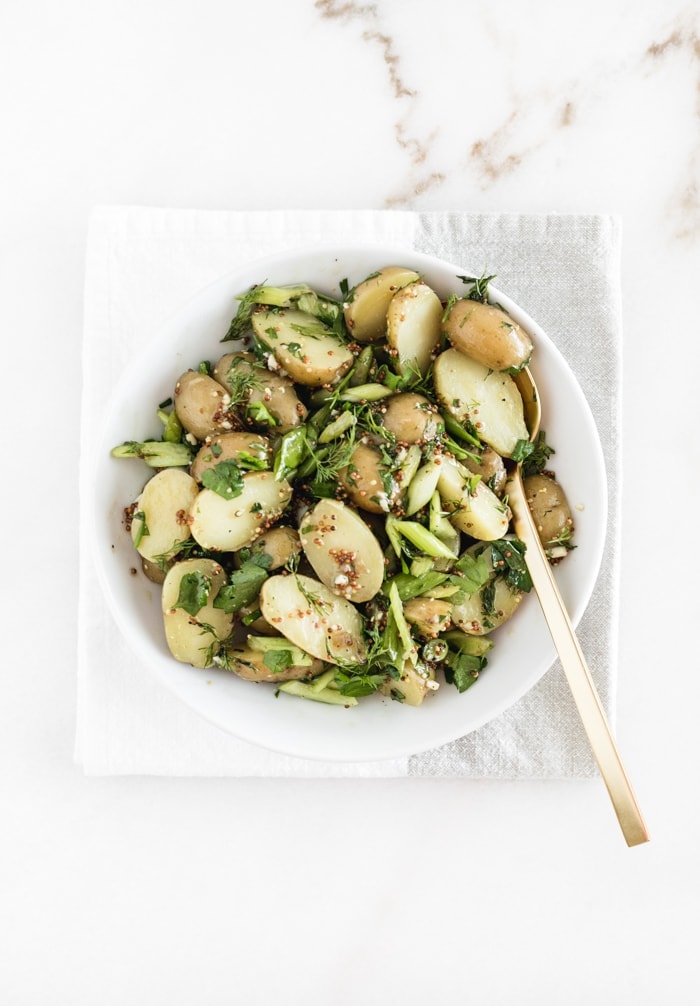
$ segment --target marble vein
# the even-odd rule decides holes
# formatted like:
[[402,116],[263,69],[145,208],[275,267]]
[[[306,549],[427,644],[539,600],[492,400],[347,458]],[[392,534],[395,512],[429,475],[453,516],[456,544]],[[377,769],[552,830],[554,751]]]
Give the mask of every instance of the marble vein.
[[[404,180],[384,198],[386,207],[414,207],[419,198],[441,186],[447,179],[461,178],[472,188],[489,191],[516,174],[537,155],[553,147],[564,131],[574,131],[589,123],[603,103],[613,101],[622,83],[655,73],[671,61],[683,60],[689,69],[694,90],[694,121],[689,124],[689,136],[696,138],[684,163],[677,166],[678,178],[668,198],[668,217],[675,236],[687,240],[700,236],[700,139],[697,120],[700,116],[700,18],[695,5],[682,9],[670,23],[651,26],[646,39],[621,60],[614,49],[588,76],[549,80],[523,88],[515,80],[507,107],[491,130],[466,136],[440,155],[436,144],[445,126],[435,125],[416,128],[417,113],[431,98],[405,73],[403,56],[380,3],[362,3],[351,0],[315,0],[315,8],[322,19],[358,29],[360,38],[382,57],[391,94],[400,103],[399,114],[392,126],[395,142],[408,158]],[[495,50],[502,39],[496,38],[488,43]]]

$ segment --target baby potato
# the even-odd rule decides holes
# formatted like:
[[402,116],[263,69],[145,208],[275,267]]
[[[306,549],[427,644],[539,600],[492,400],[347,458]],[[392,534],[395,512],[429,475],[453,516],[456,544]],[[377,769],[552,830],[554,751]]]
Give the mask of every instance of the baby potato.
[[454,348],[494,371],[519,370],[529,361],[533,348],[529,335],[507,313],[497,306],[468,299],[460,299],[453,304],[443,323],[443,329]]
[[574,524],[569,504],[563,489],[553,477],[541,473],[528,476],[523,481],[527,503],[533,515],[541,543],[550,559],[559,559],[564,556],[573,533]]
[[529,436],[525,422],[523,402],[515,382],[508,374],[496,372],[468,357],[456,349],[450,349],[437,356],[433,371],[436,390],[444,409],[460,421],[468,420],[474,427],[480,439],[491,446],[501,457],[510,457],[518,440],[527,440]]
[[315,658],[311,659],[308,664],[291,666],[279,672],[270,669],[265,663],[265,653],[240,644],[228,644],[225,649],[228,667],[238,676],[247,681],[262,682],[281,682],[316,677],[323,669],[324,665],[322,661]]
[[277,311],[258,311],[252,315],[253,330],[260,341],[269,347],[277,362],[292,379],[302,385],[313,387],[335,384],[351,366],[354,360],[353,354],[332,332],[329,328],[312,315],[301,311],[289,309]]
[[292,488],[286,480],[276,481],[270,472],[248,472],[243,477],[243,488],[239,495],[229,499],[208,488],[203,489],[197,494],[190,507],[191,520],[190,531],[200,546],[206,550],[223,551],[236,551],[250,544],[281,516],[292,495]]
[[438,411],[425,396],[410,392],[404,392],[393,395],[384,401],[381,413],[383,427],[394,435],[399,442],[408,444],[421,443],[434,439],[441,425],[441,421]]
[[210,376],[190,370],[180,376],[174,388],[174,406],[177,417],[185,430],[199,440],[232,429],[233,423],[227,411],[231,403],[231,399],[225,388]]
[[270,443],[267,438],[259,434],[244,432],[233,432],[208,438],[196,455],[190,467],[190,475],[200,483],[204,471],[225,460],[239,461],[241,453],[246,453],[261,461],[269,461],[270,455]]
[[390,503],[399,492],[398,484],[389,498],[385,489],[383,478],[388,475],[388,468],[383,464],[381,453],[375,448],[360,442],[353,452],[349,464],[339,471],[339,485],[345,489],[350,500],[360,509],[373,513],[388,513]]
[[492,581],[493,595],[487,606],[485,602],[486,596],[483,588],[470,596],[461,604],[452,606],[451,616],[453,624],[469,635],[481,636],[498,627],[514,614],[523,597],[523,593],[511,588],[503,578],[497,577]]
[[480,540],[491,541],[500,539],[507,533],[511,515],[509,508],[503,504],[482,479],[475,483],[472,473],[458,462],[445,456],[442,464],[437,488],[444,508],[448,513],[450,522],[457,528],[474,538]]
[[299,574],[270,576],[263,585],[260,597],[262,614],[269,623],[277,628],[289,640],[307,653],[321,660],[337,663],[363,663],[368,653],[362,635],[362,618],[353,604],[335,594],[319,580]]
[[287,525],[279,525],[266,531],[256,539],[255,546],[256,553],[261,551],[271,558],[270,571],[283,567],[294,555],[298,555],[303,548],[297,530]]
[[149,480],[135,504],[136,508],[131,523],[131,533],[135,548],[144,559],[156,562],[159,556],[166,556],[173,553],[175,545],[190,538],[190,529],[187,515],[197,495],[198,487],[194,479],[181,469],[169,468],[159,472]]
[[344,314],[347,326],[353,338],[359,342],[372,342],[383,338],[387,331],[387,314],[392,299],[397,292],[408,284],[417,282],[420,278],[416,272],[402,267],[393,266],[383,268],[356,286],[352,292],[349,302],[345,305]]
[[[162,597],[162,607],[166,640],[171,653],[176,660],[201,668],[212,665],[212,657],[218,648],[219,642],[227,638],[232,631],[234,616],[214,607],[213,603],[220,589],[228,581],[225,572],[218,563],[209,558],[183,560],[177,563],[170,569],[163,582]],[[199,574],[211,583],[206,603],[193,615],[177,606],[182,580],[187,574]]]
[[445,600],[423,597],[414,597],[404,603],[404,614],[408,622],[414,625],[422,638],[429,639],[433,638],[450,627],[452,604]]
[[334,593],[351,601],[360,602],[369,600],[381,590],[385,569],[383,553],[378,541],[359,515],[341,501],[322,499],[302,517],[300,531],[301,543],[307,558],[320,580]]
[[292,381],[286,376],[272,372],[263,364],[257,362],[251,353],[227,353],[215,365],[212,372],[214,378],[226,388],[235,403],[240,405],[262,403],[276,422],[275,432],[285,433],[302,423],[306,418],[308,410],[298,397]]
[[155,563],[141,556],[141,566],[143,574],[152,582],[162,586],[168,569],[168,565],[163,566],[159,563]]
[[387,313],[387,340],[390,346],[396,353],[396,363],[399,373],[403,373],[412,368],[419,371],[424,377],[429,368],[433,354],[441,339],[441,321],[443,313],[442,303],[434,291],[420,280],[406,285],[391,298]]
[[388,678],[379,690],[382,694],[393,697],[409,706],[416,707],[420,705],[431,691],[437,690],[434,670],[425,668],[418,669],[408,660],[404,663],[399,680]]
[[507,473],[503,459],[498,453],[491,448],[486,448],[480,453],[478,463],[468,457],[463,460],[463,464],[472,472],[480,475],[497,496],[501,497],[504,493],[507,480]]

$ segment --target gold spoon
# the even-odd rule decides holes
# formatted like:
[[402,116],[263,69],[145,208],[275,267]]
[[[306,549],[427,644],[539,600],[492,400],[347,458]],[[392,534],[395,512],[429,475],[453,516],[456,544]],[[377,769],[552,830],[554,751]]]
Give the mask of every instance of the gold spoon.
[[[554,578],[525,496],[521,468],[519,463],[511,473],[508,489],[516,536],[526,544],[526,560],[531,579],[602,777],[605,783],[625,839],[629,847],[648,842],[649,836],[631,785],[624,768],[592,678]],[[525,419],[532,442],[537,437],[541,418],[540,400],[535,382],[527,367],[516,375],[515,380],[524,403]]]

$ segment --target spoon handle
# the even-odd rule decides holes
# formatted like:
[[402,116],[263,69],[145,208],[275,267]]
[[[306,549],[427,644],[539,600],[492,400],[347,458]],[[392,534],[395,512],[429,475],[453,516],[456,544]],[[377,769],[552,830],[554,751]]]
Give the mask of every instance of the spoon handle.
[[526,561],[536,593],[602,777],[605,783],[625,839],[629,847],[648,842],[649,836],[631,785],[624,768],[588,667],[552,573],[552,569],[541,544],[531,513],[527,504],[519,468],[514,474],[509,485],[509,503],[513,512],[515,533],[526,544]]

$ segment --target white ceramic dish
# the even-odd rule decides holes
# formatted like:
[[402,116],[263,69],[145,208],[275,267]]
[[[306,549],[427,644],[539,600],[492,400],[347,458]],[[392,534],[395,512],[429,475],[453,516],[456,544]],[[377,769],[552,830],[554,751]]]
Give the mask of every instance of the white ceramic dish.
[[[466,289],[457,276],[466,273],[466,265],[453,265],[395,246],[372,245],[303,250],[257,261],[209,286],[169,321],[120,378],[111,399],[92,466],[93,486],[92,537],[99,576],[115,620],[135,653],[166,687],[195,711],[233,735],[271,749],[300,757],[341,761],[363,761],[408,756],[463,736],[500,714],[529,690],[553,664],[555,652],[534,594],[528,595],[515,617],[496,633],[488,665],[476,684],[463,695],[446,685],[416,709],[374,695],[348,710],[282,695],[275,699],[274,688],[245,682],[224,671],[198,670],[172,660],[164,640],[158,588],[141,574],[131,575],[136,557],[122,523],[123,507],[134,499],[152,472],[140,463],[113,459],[108,453],[115,444],[159,435],[155,406],[170,395],[178,375],[204,358],[215,360],[231,346],[220,342],[237,307],[235,296],[255,283],[287,284],[302,281],[321,291],[338,296],[338,282],[345,277],[352,285],[383,265],[400,264],[415,268],[443,298]],[[555,470],[575,510],[577,547],[557,569],[557,581],[574,623],[578,622],[590,598],[602,559],[607,517],[607,492],[603,455],[591,412],[575,377],[546,334],[503,293],[492,289],[492,294],[532,335],[535,346],[532,369],[541,392],[546,439],[557,449]]]

